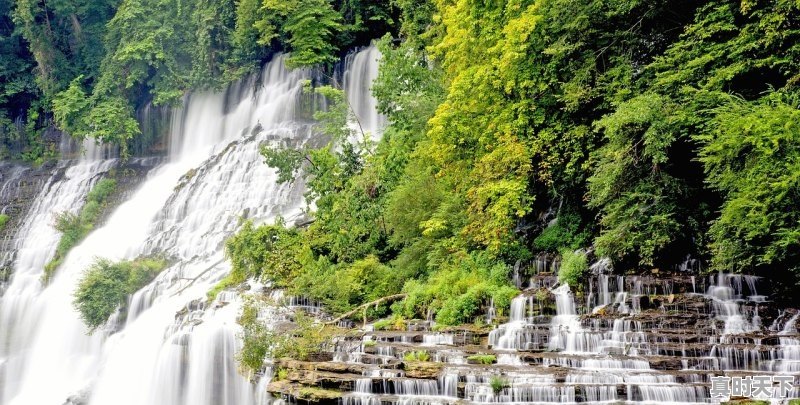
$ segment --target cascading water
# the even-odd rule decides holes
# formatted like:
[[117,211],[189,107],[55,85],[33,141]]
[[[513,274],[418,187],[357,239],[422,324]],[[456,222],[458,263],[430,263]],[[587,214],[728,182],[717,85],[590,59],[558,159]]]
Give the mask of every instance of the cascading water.
[[[63,404],[67,400],[91,404],[235,405],[256,403],[252,384],[238,373],[234,356],[238,348],[236,317],[239,309],[237,294],[223,292],[213,303],[205,304],[206,292],[230,270],[223,258],[223,241],[240,227],[242,217],[263,223],[281,215],[290,221],[301,214],[304,205],[302,181],[278,186],[275,172],[264,164],[258,148],[264,143],[275,142],[297,146],[313,140],[312,122],[297,117],[303,82],[313,72],[287,69],[279,55],[257,75],[229,87],[225,93],[192,94],[172,116],[168,163],[152,170],[137,191],[116,209],[106,222],[69,253],[49,286],[43,290],[38,279],[59,237],[50,225],[52,212],[77,207],[95,179],[115,162],[89,159],[68,168],[64,178],[47,186],[26,220],[28,235],[22,239],[13,280],[0,305],[0,363],[4,378],[0,385],[1,405]],[[130,299],[126,316],[118,314],[104,327],[90,335],[72,307],[72,294],[83,271],[99,257],[117,261],[152,254],[164,255],[174,263]],[[372,46],[346,60],[346,85],[363,93],[347,95],[354,106],[375,106],[366,85],[355,80],[368,80],[376,70],[377,52]],[[364,116],[367,123],[379,134],[379,124]]]
[[[61,235],[53,227],[56,214],[62,212],[76,212],[81,206],[86,195],[101,175],[116,164],[116,159],[98,159],[96,154],[87,153],[85,157],[76,161],[71,160],[59,162],[53,174],[33,202],[16,238],[16,254],[11,282],[0,299],[0,401],[8,404],[25,382],[25,376],[33,366],[34,359],[44,354],[33,352],[29,344],[36,335],[43,316],[49,309],[45,299],[48,290],[43,291],[41,282],[44,266],[52,257]],[[67,381],[92,365],[81,361],[80,354],[83,348],[79,347],[70,367],[75,371],[63,378]],[[48,350],[65,350],[60,332],[50,336]],[[52,386],[57,386],[62,381],[54,381]]]
[[[552,290],[556,308],[544,306],[528,291],[512,301],[509,322],[498,327],[489,334],[489,345],[498,353],[498,364],[515,364],[504,359],[509,350],[536,350],[542,354],[523,356],[522,365],[527,369],[537,365],[567,369],[564,383],[572,388],[562,392],[530,392],[533,402],[610,402],[619,401],[663,403],[705,403],[710,401],[710,377],[722,372],[743,375],[778,373],[796,376],[800,370],[800,341],[795,324],[800,315],[784,316],[784,326],[773,327],[778,333],[771,336],[760,326],[759,305],[764,305],[768,297],[757,293],[758,277],[720,273],[704,279],[681,274],[661,279],[641,276],[610,276],[608,266],[601,260],[593,268],[593,276],[585,299],[587,315],[578,318],[575,299],[566,285]],[[796,387],[789,395],[798,395]]]
[[378,75],[378,61],[380,57],[380,53],[374,45],[368,47],[361,51],[349,54],[345,59],[345,70],[343,76],[343,85],[352,111],[356,116],[358,128],[369,133],[373,140],[377,140],[386,124],[386,117],[378,113],[376,100],[372,97],[363,97],[362,94],[370,94],[371,85]]
[[[209,303],[205,293],[230,270],[222,255],[224,240],[239,228],[242,217],[263,223],[281,215],[290,221],[302,213],[303,183],[276,185],[274,171],[264,165],[258,151],[261,144],[273,142],[294,145],[317,141],[310,122],[297,111],[302,81],[314,72],[285,70],[279,56],[260,73],[229,87],[225,93],[187,95],[183,108],[173,112],[168,162],[150,171],[142,185],[103,224],[70,253],[49,286],[42,288],[40,279],[43,266],[53,254],[59,235],[51,226],[54,212],[77,209],[94,182],[117,162],[98,156],[108,149],[87,147],[83,159],[61,162],[32,205],[15,239],[14,275],[0,301],[0,405],[78,404],[101,405],[265,405],[269,372],[255,386],[236,370],[238,293],[225,291]],[[579,288],[562,285],[554,289],[555,277],[541,274],[556,271],[558,262],[544,258],[535,263],[540,278],[530,280],[531,290],[512,300],[509,321],[489,333],[487,348],[469,331],[409,332],[372,332],[353,344],[342,343],[334,358],[352,370],[361,370],[342,398],[343,405],[478,403],[595,403],[599,402],[698,403],[709,402],[709,377],[723,373],[800,373],[800,339],[795,325],[800,315],[787,311],[773,326],[772,335],[765,335],[757,311],[766,298],[756,292],[756,278],[722,274],[707,279],[685,275],[680,282],[637,276],[613,276],[608,260],[592,265],[593,278],[583,297]],[[171,259],[171,266],[130,298],[124,313],[115,314],[106,326],[90,335],[72,308],[72,294],[82,272],[98,257],[120,260],[158,253]],[[372,47],[347,56],[343,75],[349,102],[365,130],[378,137],[384,123],[368,93],[379,53]],[[432,362],[443,363],[437,375],[416,378],[398,365],[410,352],[426,351]],[[289,298],[290,305],[315,313],[322,310],[317,304]],[[286,315],[267,311],[259,316],[269,321]],[[482,363],[493,355],[497,365]],[[489,317],[503,316],[499,307]]]
[[585,345],[581,344],[582,330],[579,318],[577,314],[573,297],[568,284],[564,284],[553,290],[556,300],[557,315],[553,317],[551,330],[552,334],[549,343],[549,350],[560,350],[570,352],[581,352],[586,351]]
[[752,295],[758,296],[755,290],[753,279],[746,276],[721,273],[711,277],[712,281],[707,294],[712,298],[715,312],[720,319],[724,321],[724,335],[754,331],[757,327],[751,323],[741,311],[740,303],[744,297],[742,295],[742,282],[744,278],[747,281]]

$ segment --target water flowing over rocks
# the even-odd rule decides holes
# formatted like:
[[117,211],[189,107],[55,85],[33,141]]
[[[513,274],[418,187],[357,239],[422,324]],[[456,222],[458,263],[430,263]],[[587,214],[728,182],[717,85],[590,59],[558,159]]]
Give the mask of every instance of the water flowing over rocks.
[[[709,378],[717,375],[800,374],[800,335],[795,327],[800,312],[774,307],[764,279],[728,274],[700,275],[694,264],[675,274],[631,276],[613,274],[608,261],[599,260],[593,267],[589,282],[578,291],[556,281],[557,258],[541,256],[531,265],[532,275],[520,264],[514,266],[514,282],[526,290],[513,300],[508,317],[489,307],[485,319],[499,324],[440,329],[428,321],[411,321],[403,331],[360,330],[337,342],[329,352],[307,361],[276,358],[263,375],[243,376],[236,365],[240,328],[236,321],[244,291],[223,291],[210,303],[205,293],[231,270],[223,257],[223,241],[238,229],[243,218],[262,223],[281,216],[298,225],[306,223],[302,181],[278,186],[275,172],[265,165],[258,149],[265,144],[305,145],[323,142],[313,127],[301,82],[316,75],[310,70],[287,71],[279,55],[260,72],[229,86],[224,92],[187,94],[182,107],[169,112],[146,109],[141,112],[146,127],[157,117],[169,116],[169,135],[158,146],[165,156],[135,160],[122,165],[109,149],[87,145],[86,152],[36,169],[13,165],[0,165],[0,204],[11,219],[1,234],[0,292],[0,405],[263,405],[281,400],[348,405],[410,405],[464,403],[709,403]],[[83,271],[98,257],[124,261],[155,253],[171,258],[171,266],[128,299],[125,314],[116,313],[105,326],[90,335],[72,307],[72,294]],[[40,283],[43,266],[52,257],[60,235],[52,228],[53,213],[78,210],[92,186],[102,176],[113,176],[121,185],[100,225],[68,254],[56,276],[47,287]],[[340,69],[349,102],[358,111],[360,127],[376,138],[385,124],[368,92],[379,54],[373,46],[347,56]],[[324,318],[324,307],[296,297],[285,297],[288,309],[276,307],[259,315],[278,331],[292,318],[288,310],[302,310]],[[253,283],[247,293],[265,292],[283,300],[281,293]]]
[[0,205],[1,209],[0,214],[8,215],[8,221],[0,232],[0,285],[7,283],[11,276],[13,269],[13,265],[17,252],[15,248],[20,241],[17,236],[26,214],[30,209],[34,199],[39,193],[53,173],[63,175],[63,171],[52,162],[37,168],[32,168],[24,165],[9,163],[0,163]]
[[[303,180],[278,185],[275,171],[264,164],[259,150],[263,144],[316,145],[323,142],[309,117],[316,101],[303,93],[303,83],[318,73],[305,69],[288,70],[280,54],[258,72],[217,93],[194,93],[186,96],[182,107],[168,111],[147,108],[139,114],[148,133],[167,128],[168,135],[156,145],[157,157],[133,159],[122,166],[109,148],[63,142],[68,159],[37,169],[8,166],[0,167],[0,198],[12,220],[4,233],[3,261],[12,270],[0,297],[0,405],[60,405],[66,403],[89,405],[182,405],[241,405],[266,400],[264,387],[256,387],[237,370],[236,357],[240,344],[236,320],[241,304],[240,292],[224,291],[211,303],[205,294],[231,269],[223,256],[224,241],[241,227],[243,217],[261,224],[282,216],[290,223],[306,221]],[[90,334],[72,307],[72,294],[85,269],[99,257],[117,261],[157,254],[169,258],[170,266],[128,300],[124,312],[113,315],[107,324]],[[68,253],[50,284],[42,286],[42,269],[52,256],[61,235],[53,228],[53,214],[67,210],[77,213],[95,182],[110,175],[118,181],[118,189],[108,206],[116,207],[103,215],[94,230]],[[351,56],[342,64],[347,83],[363,93],[347,95],[354,104],[370,106],[369,86],[360,86],[352,80],[372,80],[378,61],[374,47],[365,48],[366,57]],[[365,122],[377,122],[378,118],[365,117]]]
[[[765,294],[769,284],[756,277],[721,273],[704,276],[681,273],[652,276],[618,276],[604,273],[593,276],[578,295],[551,275],[538,274],[524,282],[530,287],[513,301],[508,319],[497,327],[475,326],[434,331],[427,322],[415,323],[403,331],[372,331],[367,328],[349,344],[339,344],[332,361],[308,362],[277,360],[273,367],[285,370],[282,379],[269,383],[268,391],[291,401],[330,403],[337,401],[345,405],[480,403],[711,403],[710,376],[792,375],[796,381],[800,371],[800,336],[795,325],[800,313],[791,309],[781,310],[772,305]],[[324,390],[327,395],[299,395],[314,389]],[[417,361],[418,352],[425,352],[424,361]],[[796,387],[788,397],[797,397],[800,392]]]

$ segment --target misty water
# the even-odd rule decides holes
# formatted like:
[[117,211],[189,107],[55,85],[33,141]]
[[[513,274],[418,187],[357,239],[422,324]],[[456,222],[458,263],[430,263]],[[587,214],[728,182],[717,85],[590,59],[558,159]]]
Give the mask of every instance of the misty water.
[[[278,185],[275,172],[264,164],[258,148],[265,143],[278,143],[297,146],[314,141],[313,122],[301,112],[303,81],[314,77],[312,70],[287,70],[282,56],[277,56],[259,72],[216,93],[194,93],[186,96],[181,107],[171,111],[167,159],[148,172],[139,186],[104,222],[68,254],[53,280],[45,287],[41,281],[44,265],[52,258],[60,235],[52,226],[56,212],[77,212],[94,183],[119,163],[117,159],[107,159],[90,143],[80,158],[58,162],[62,169],[43,186],[17,234],[12,276],[0,300],[0,403],[9,405],[62,404],[69,401],[92,404],[159,404],[226,405],[255,403],[255,387],[236,367],[238,297],[234,294],[221,294],[214,303],[202,304],[208,290],[230,270],[223,258],[223,242],[240,227],[243,217],[262,224],[281,216],[290,223],[300,217],[305,206],[302,181]],[[72,305],[72,294],[81,275],[97,258],[120,260],[155,254],[166,256],[174,263],[147,286],[131,297],[124,321],[116,316],[105,326],[90,335]],[[348,98],[356,108],[363,124],[376,135],[383,124],[368,89],[377,72],[378,53],[373,46],[347,57],[343,69]],[[192,310],[176,317],[185,307]]]

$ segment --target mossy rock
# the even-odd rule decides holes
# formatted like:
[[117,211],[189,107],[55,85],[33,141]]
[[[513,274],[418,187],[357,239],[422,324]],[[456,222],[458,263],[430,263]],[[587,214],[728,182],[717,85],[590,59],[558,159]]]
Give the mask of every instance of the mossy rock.
[[468,364],[490,365],[496,363],[497,359],[495,355],[491,354],[476,354],[467,357]]
[[433,379],[437,379],[442,370],[444,365],[442,363],[418,361],[410,361],[408,362],[403,362],[403,366],[406,376],[410,378]]
[[342,391],[298,384],[283,380],[278,381],[271,381],[267,388],[267,391],[274,394],[289,396],[298,401],[319,404],[338,404],[343,395]]
[[298,390],[297,398],[311,402],[338,401],[342,396],[342,392],[337,390],[319,388],[317,387],[303,387]]

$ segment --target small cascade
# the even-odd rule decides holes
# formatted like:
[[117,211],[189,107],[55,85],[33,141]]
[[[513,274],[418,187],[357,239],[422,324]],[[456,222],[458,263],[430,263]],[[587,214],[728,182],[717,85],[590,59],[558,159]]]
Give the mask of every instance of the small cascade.
[[534,296],[517,296],[511,301],[510,316],[509,322],[492,331],[489,336],[489,342],[492,347],[496,349],[503,350],[509,349],[514,350],[523,350],[540,348],[547,345],[548,337],[539,333],[541,329],[531,325],[532,321],[528,316],[528,309],[533,306]]
[[555,296],[557,314],[552,320],[551,333],[551,337],[549,341],[549,350],[553,351],[580,352],[586,352],[588,348],[585,340],[581,338],[586,336],[583,332],[581,324],[575,308],[575,303],[568,284],[563,284],[552,291]]
[[717,318],[724,321],[724,335],[745,333],[754,331],[758,327],[748,320],[741,304],[745,298],[742,281],[746,281],[752,296],[760,297],[755,290],[755,278],[751,276],[746,276],[734,274],[720,273],[710,276],[709,282],[710,286],[706,295],[713,301],[714,312]]
[[489,306],[487,308],[485,319],[486,323],[489,324],[496,318],[497,314],[493,297],[492,299],[491,297]]
[[722,273],[703,278],[681,274],[663,278],[647,276],[613,276],[609,268],[593,272],[580,300],[564,284],[551,290],[555,314],[543,310],[537,299],[528,291],[512,300],[510,320],[489,332],[488,341],[502,367],[514,367],[515,372],[536,372],[557,375],[557,370],[566,370],[563,386],[556,383],[545,391],[527,393],[524,401],[519,393],[522,388],[508,375],[509,386],[496,395],[485,386],[472,389],[466,399],[477,398],[482,402],[635,402],[689,404],[710,402],[710,377],[721,373],[800,375],[800,337],[795,326],[800,314],[782,314],[773,320],[772,332],[762,326],[763,318],[776,316],[769,310],[768,297],[758,293],[760,280],[756,277]]
[[356,119],[355,130],[367,132],[373,140],[379,139],[382,132],[387,124],[386,117],[378,112],[376,99],[371,94],[372,83],[378,76],[378,65],[381,55],[375,45],[371,45],[361,50],[348,54],[344,61],[343,84],[351,109]]
[[[639,311],[639,298],[642,294],[640,293],[630,292],[626,290],[626,279],[622,276],[612,276],[605,274],[598,274],[596,283],[590,283],[590,292],[587,296],[587,307],[592,308],[592,312],[595,313],[611,308],[617,313],[624,314],[635,313]],[[638,284],[639,279],[633,278],[633,286],[635,291]],[[593,292],[596,287],[597,292]]]
[[434,334],[427,334],[423,335],[423,340],[422,345],[426,346],[439,345],[454,345],[454,337],[452,334],[440,333]]
[[[33,201],[15,239],[12,279],[0,298],[0,403],[7,404],[17,393],[24,381],[24,375],[36,358],[47,354],[30,352],[27,348],[34,336],[47,306],[41,298],[43,291],[41,280],[46,263],[52,258],[61,235],[53,226],[57,214],[63,212],[78,212],[92,186],[106,172],[116,165],[116,159],[97,159],[92,155],[80,159],[60,161],[49,178]],[[71,366],[73,372],[62,380],[54,382],[51,388],[57,390],[65,384],[73,383],[80,379],[80,374],[87,371],[92,366],[92,362],[83,362],[80,356],[84,348],[80,348]],[[53,339],[49,350],[67,350],[59,339]],[[66,310],[72,307],[67,303]]]
[[[41,189],[45,183],[51,182],[50,176],[37,176],[35,170],[22,165],[0,162],[0,214],[6,215],[9,220],[0,231],[3,237],[0,241],[0,297],[3,290],[10,278],[15,259],[20,241],[17,234],[25,234],[12,228],[14,222],[12,218],[19,216],[26,210],[28,202],[41,193]],[[31,181],[32,177],[37,180]]]
[[774,351],[773,359],[764,368],[770,371],[782,373],[800,373],[800,335],[796,326],[800,312],[793,315],[786,323],[783,328],[778,334],[780,346]]

